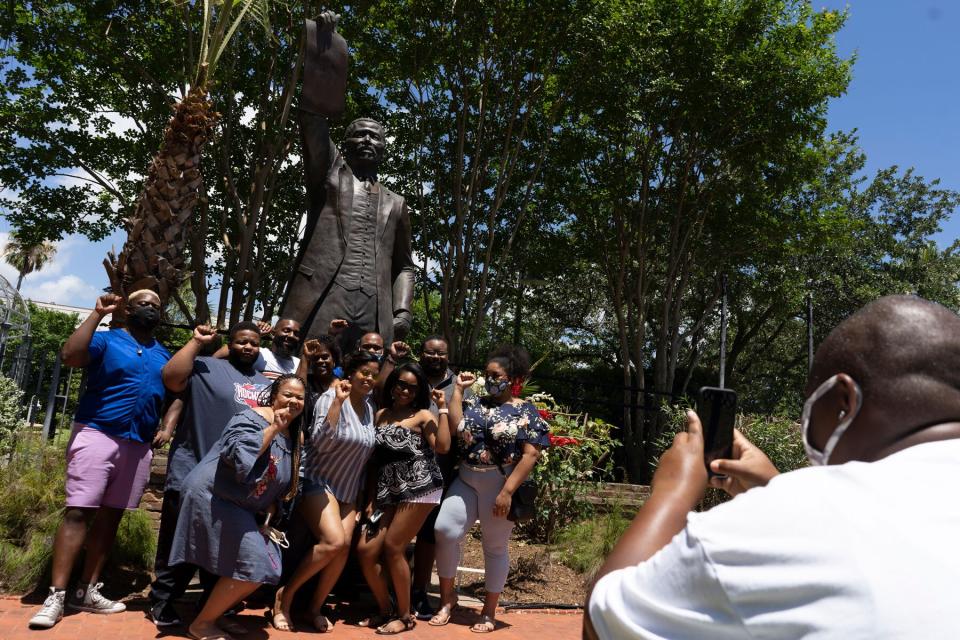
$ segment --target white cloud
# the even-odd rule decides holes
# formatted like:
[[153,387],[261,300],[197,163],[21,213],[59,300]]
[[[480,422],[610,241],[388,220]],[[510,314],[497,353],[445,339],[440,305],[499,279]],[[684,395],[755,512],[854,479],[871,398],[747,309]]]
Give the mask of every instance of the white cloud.
[[[62,295],[58,289],[61,284],[66,284],[68,288],[63,293],[78,291],[75,281],[83,282],[75,275],[76,269],[75,258],[86,259],[82,254],[90,247],[89,243],[84,237],[71,236],[56,244],[57,251],[53,258],[39,270],[25,276],[22,287],[22,294],[28,298],[28,291],[42,292],[45,297],[29,294],[40,301],[49,302],[69,303]],[[18,271],[4,260],[0,258],[0,275],[8,280],[15,287],[19,275]],[[10,238],[10,233],[3,230],[0,234],[0,252],[5,247]],[[84,292],[96,291],[92,286]],[[72,275],[61,277],[65,272]]]
[[87,282],[75,275],[66,275],[59,278],[38,284],[27,284],[26,280],[21,291],[22,297],[37,301],[79,306],[89,306],[99,293],[97,289]]

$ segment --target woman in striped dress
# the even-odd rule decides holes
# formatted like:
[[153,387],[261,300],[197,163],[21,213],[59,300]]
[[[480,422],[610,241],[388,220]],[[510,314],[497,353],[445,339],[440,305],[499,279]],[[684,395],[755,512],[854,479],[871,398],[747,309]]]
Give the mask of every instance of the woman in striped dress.
[[375,447],[374,408],[370,395],[379,371],[379,358],[365,352],[356,352],[347,357],[344,363],[344,379],[334,382],[332,387],[317,399],[313,423],[304,445],[304,474],[302,500],[299,509],[318,542],[301,562],[287,584],[277,591],[273,612],[273,625],[280,630],[291,630],[290,611],[296,591],[315,574],[322,571],[311,605],[311,618],[318,631],[325,632],[332,626],[321,610],[326,599],[346,563],[357,515],[358,498],[366,477],[366,467]]

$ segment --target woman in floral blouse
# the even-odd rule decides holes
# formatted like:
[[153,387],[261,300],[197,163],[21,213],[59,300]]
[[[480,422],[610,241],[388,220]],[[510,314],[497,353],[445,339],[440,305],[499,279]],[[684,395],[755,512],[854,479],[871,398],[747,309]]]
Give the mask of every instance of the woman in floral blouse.
[[504,345],[492,352],[484,370],[486,396],[463,402],[463,389],[471,384],[473,376],[461,374],[450,402],[450,424],[458,424],[461,458],[459,474],[444,498],[436,524],[436,558],[441,590],[441,608],[430,621],[431,626],[447,625],[456,602],[454,583],[462,541],[476,520],[480,521],[484,558],[486,598],[479,619],[470,630],[477,632],[494,631],[497,604],[508,574],[509,562],[507,546],[514,523],[507,519],[513,494],[534,468],[542,449],[549,446],[548,426],[534,405],[518,397],[530,370],[530,357],[522,347]]

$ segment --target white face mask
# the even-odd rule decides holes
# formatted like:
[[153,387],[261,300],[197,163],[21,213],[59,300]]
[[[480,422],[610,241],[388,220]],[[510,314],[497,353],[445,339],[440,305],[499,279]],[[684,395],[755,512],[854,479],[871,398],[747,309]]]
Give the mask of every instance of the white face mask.
[[813,406],[816,402],[830,391],[837,383],[839,379],[837,374],[822,383],[809,397],[804,404],[801,420],[802,436],[803,442],[808,459],[813,466],[820,466],[828,464],[833,451],[839,440],[855,419],[862,405],[862,392],[858,384],[854,381],[854,387],[856,399],[854,409],[849,413],[845,414],[841,412],[841,421],[830,436],[822,451],[817,450],[811,443],[809,439],[809,424]]

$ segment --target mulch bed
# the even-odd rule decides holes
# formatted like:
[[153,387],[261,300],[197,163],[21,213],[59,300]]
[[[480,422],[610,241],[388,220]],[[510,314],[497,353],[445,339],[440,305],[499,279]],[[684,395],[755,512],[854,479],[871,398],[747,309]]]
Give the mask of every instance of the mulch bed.
[[[509,543],[510,570],[507,583],[501,597],[501,604],[519,603],[530,605],[578,605],[584,603],[586,587],[585,578],[560,562],[560,553],[543,545],[511,539]],[[462,559],[460,565],[467,568],[482,569],[484,565],[479,528],[475,527],[465,539]],[[458,576],[461,591],[482,600],[484,593],[483,574],[462,572]]]

